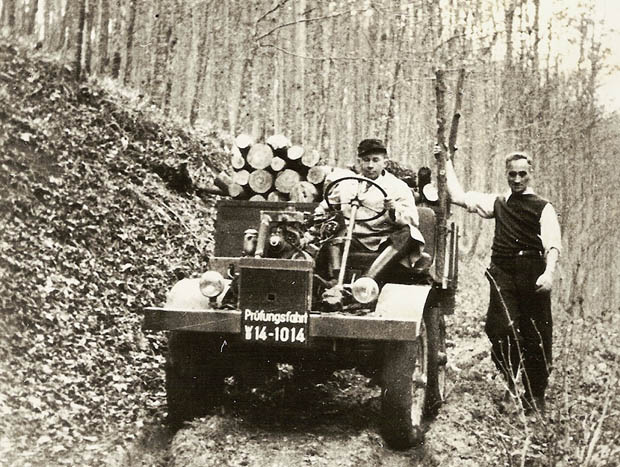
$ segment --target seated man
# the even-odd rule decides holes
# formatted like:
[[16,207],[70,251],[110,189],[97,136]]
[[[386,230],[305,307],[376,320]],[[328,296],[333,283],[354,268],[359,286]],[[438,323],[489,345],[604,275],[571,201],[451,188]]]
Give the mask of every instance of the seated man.
[[[316,209],[315,214],[324,214],[329,208],[329,204],[342,207],[343,214],[350,218],[352,206],[348,203],[358,194],[361,203],[356,216],[351,249],[378,253],[378,256],[365,275],[376,279],[390,265],[398,262],[410,269],[420,257],[424,240],[417,227],[419,220],[413,193],[405,183],[386,170],[389,159],[384,145],[379,139],[365,139],[358,144],[358,165],[362,176],[370,180],[383,189],[387,196],[370,183],[360,187],[360,182],[356,180],[344,180],[338,184],[328,193],[329,203],[325,199]],[[340,266],[340,248],[336,246],[331,251],[330,258],[332,279]],[[384,213],[376,218],[370,219],[384,209]]]

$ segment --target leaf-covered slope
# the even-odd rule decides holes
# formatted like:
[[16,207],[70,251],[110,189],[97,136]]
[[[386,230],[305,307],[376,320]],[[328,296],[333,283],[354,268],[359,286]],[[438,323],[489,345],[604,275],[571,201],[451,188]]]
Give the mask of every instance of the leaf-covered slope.
[[210,246],[213,203],[194,196],[194,188],[212,179],[212,169],[222,166],[223,147],[214,134],[196,138],[181,129],[162,124],[144,112],[134,109],[95,85],[74,83],[67,68],[42,59],[32,60],[13,47],[0,44],[0,300],[2,328],[0,382],[0,456],[4,459],[62,459],[68,452],[85,444],[132,437],[139,412],[153,410],[163,403],[158,339],[147,341],[139,331],[141,306],[161,304],[166,291],[178,278],[200,271]]

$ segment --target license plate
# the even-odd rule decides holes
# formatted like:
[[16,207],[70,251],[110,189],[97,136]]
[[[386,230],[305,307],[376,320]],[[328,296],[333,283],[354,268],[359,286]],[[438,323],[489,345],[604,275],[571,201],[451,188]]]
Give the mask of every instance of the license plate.
[[307,345],[308,337],[308,326],[309,316],[308,312],[297,312],[291,311],[285,312],[245,309],[241,315],[241,328],[242,338],[244,341],[264,344],[300,347]]

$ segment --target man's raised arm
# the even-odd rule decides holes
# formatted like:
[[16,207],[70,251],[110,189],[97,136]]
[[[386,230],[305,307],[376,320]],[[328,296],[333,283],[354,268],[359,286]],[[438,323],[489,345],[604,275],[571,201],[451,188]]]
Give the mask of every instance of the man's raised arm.
[[458,179],[451,160],[448,156],[445,164],[446,172],[446,183],[448,192],[450,195],[451,202],[462,207],[467,208],[465,193]]
[[[446,152],[444,156],[446,160],[445,166],[446,172],[446,183],[451,202],[462,207],[467,208],[467,205],[465,201],[465,193],[456,175],[451,159]],[[434,155],[436,159],[442,156],[442,152],[437,144],[434,148]]]
[[[490,194],[475,192],[465,192],[462,187],[458,179],[450,157],[446,154],[446,161],[445,165],[446,173],[446,185],[450,198],[451,203],[462,207],[466,209],[470,212],[479,214],[483,218],[493,218],[493,207],[495,196]],[[437,158],[442,156],[438,146],[434,147],[434,156]]]

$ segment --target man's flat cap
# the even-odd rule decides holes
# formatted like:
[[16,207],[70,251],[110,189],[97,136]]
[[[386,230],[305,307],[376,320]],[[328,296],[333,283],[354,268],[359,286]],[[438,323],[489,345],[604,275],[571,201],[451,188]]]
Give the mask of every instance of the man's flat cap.
[[379,153],[386,154],[387,150],[385,146],[381,140],[377,139],[363,139],[359,144],[357,149],[358,151],[358,157],[360,157],[369,154],[377,154]]

